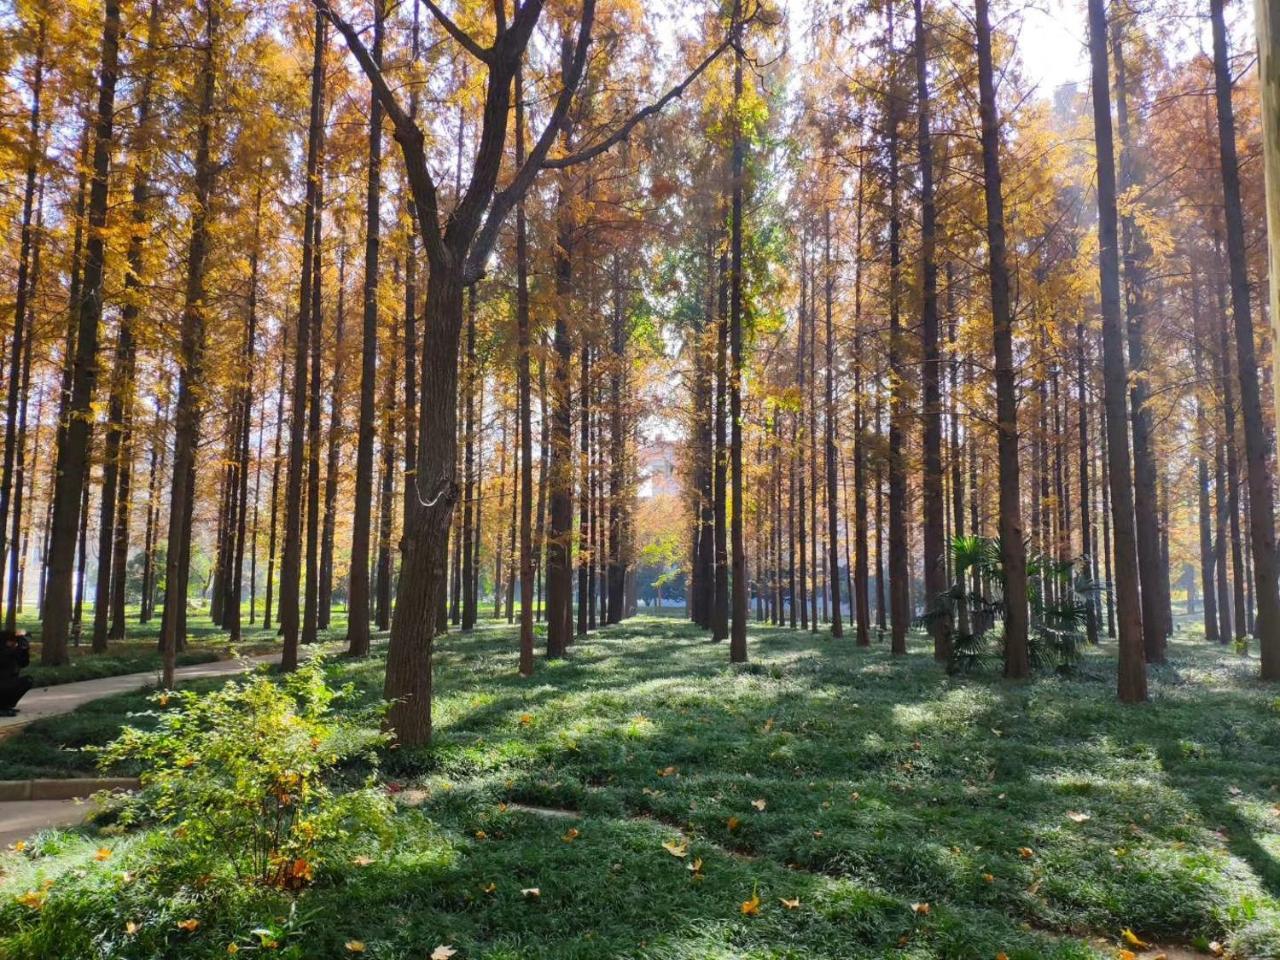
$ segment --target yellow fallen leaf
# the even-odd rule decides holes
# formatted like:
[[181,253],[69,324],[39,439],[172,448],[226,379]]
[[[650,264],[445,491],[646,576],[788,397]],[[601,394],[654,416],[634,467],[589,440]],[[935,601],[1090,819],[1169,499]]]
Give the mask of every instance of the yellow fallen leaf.
[[674,857],[682,858],[687,855],[687,842],[676,840],[663,841],[662,847]]
[[1140,950],[1145,949],[1149,946],[1146,942],[1142,940],[1129,928],[1124,928],[1121,933],[1121,937],[1124,942],[1133,947]]
[[456,949],[449,945],[439,945],[433,951],[430,956],[429,960],[448,960],[456,954]]
[[800,905],[800,901],[798,897],[793,898],[780,898],[781,905],[788,909],[798,909]]
[[763,811],[766,809],[767,803],[765,799],[761,798],[752,801],[752,806],[758,811]]
[[1024,859],[1030,859],[1034,857],[1034,849],[1027,847],[1019,847],[1018,850],[1019,855]]
[[731,832],[736,831],[740,825],[740,820],[735,816],[730,816],[727,821],[727,829]]
[[29,908],[37,911],[42,910],[47,898],[47,893],[42,890],[29,890],[15,897],[17,902]]
[[345,943],[345,949],[350,953],[364,953],[366,950],[365,944],[359,940],[350,940]]
[[113,853],[109,848],[103,847],[97,850],[94,855],[94,861],[103,862],[109,859]]
[[482,841],[487,839],[487,834],[482,830],[477,830],[474,835],[476,839]]
[[919,903],[912,903],[911,908],[913,912],[919,915],[928,915],[930,912],[930,904],[926,902],[921,902]]
[[520,725],[525,726],[531,725],[533,721],[533,717],[530,713],[525,713],[520,716],[519,721]]
[[495,882],[491,882],[481,889],[486,894],[491,894],[495,893],[497,888]]
[[695,858],[687,864],[687,869],[695,873],[700,872],[702,868],[703,862],[702,858]]
[[761,902],[758,894],[753,893],[751,898],[741,903],[740,908],[740,912],[745,916],[756,916],[759,912]]
[[23,840],[19,840],[12,844],[12,849],[16,852],[20,853],[26,850],[28,844]]
[[565,843],[570,843],[577,839],[581,835],[579,830],[576,828],[570,828],[561,838]]
[[1078,824],[1088,821],[1092,818],[1088,813],[1069,811],[1066,815],[1068,819]]
[[676,775],[678,772],[678,767],[671,765],[657,771],[657,776],[664,778],[670,777]]
[[534,887],[529,888],[523,888],[521,891],[522,895],[531,899],[536,899],[540,897],[540,888]]
[[1008,960],[1008,956],[1005,952],[1001,951],[995,955],[995,960]]
[[982,873],[982,879],[987,883],[993,883],[995,879],[994,875],[990,873]]
[[1137,954],[1132,951],[1125,949],[1119,949],[1117,952],[1117,960],[1138,960]]
[[228,944],[226,950],[227,954],[231,955],[235,955],[239,953],[239,947],[234,941]]
[[177,928],[187,932],[193,932],[199,928],[201,920],[193,918],[181,920],[176,923]]

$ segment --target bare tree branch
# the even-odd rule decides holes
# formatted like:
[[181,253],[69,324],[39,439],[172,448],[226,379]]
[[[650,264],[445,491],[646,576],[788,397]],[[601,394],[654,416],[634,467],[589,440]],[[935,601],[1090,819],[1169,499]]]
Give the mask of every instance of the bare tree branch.
[[[437,21],[454,40],[473,56],[484,63],[492,63],[492,50],[481,46],[478,42],[463,30],[431,0],[417,0],[421,5],[427,8]],[[498,31],[501,32],[501,24]]]
[[397,142],[401,145],[408,177],[419,216],[419,227],[429,259],[438,263],[447,255],[440,236],[437,190],[426,161],[423,134],[417,125],[402,108],[375,61],[354,27],[337,13],[328,0],[313,0],[316,9],[331,22],[341,34],[369,80],[372,88],[393,126]]
[[600,155],[627,138],[635,127],[645,120],[659,113],[673,100],[681,97],[691,84],[726,50],[733,46],[733,36],[726,36],[716,48],[680,83],[668,90],[661,98],[635,113],[605,139],[590,147],[569,156],[545,160],[541,166],[545,169],[563,169],[586,161]]

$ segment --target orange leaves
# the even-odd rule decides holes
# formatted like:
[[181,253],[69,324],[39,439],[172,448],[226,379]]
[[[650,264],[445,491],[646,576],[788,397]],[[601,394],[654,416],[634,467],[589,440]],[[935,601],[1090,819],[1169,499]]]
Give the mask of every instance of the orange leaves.
[[561,838],[564,843],[571,843],[582,835],[577,828],[570,828]]
[[919,916],[924,916],[929,914],[931,909],[929,902],[918,902],[910,904],[912,912]]
[[104,862],[110,858],[112,854],[112,852],[109,848],[103,847],[97,850],[94,855],[94,860],[98,862]]
[[740,911],[744,916],[753,917],[759,914],[761,903],[758,893],[753,892],[752,896],[740,904]]
[[43,909],[47,900],[47,890],[36,890],[32,889],[16,896],[16,902],[33,910],[39,911]]
[[188,933],[195,932],[200,926],[201,920],[194,918],[188,918],[176,922],[176,927],[181,930]]
[[741,824],[741,822],[739,818],[735,816],[730,816],[726,822],[727,829],[731,832],[737,831]]
[[678,767],[674,765],[670,765],[657,771],[657,775],[662,778],[666,778],[678,775]]
[[520,726],[527,727],[532,726],[534,719],[532,715],[528,713],[523,713],[518,720]]
[[1121,933],[1121,938],[1126,944],[1140,950],[1145,949],[1150,945],[1138,937],[1130,928],[1124,928]]
[[1030,859],[1034,858],[1035,854],[1034,850],[1029,847],[1018,847],[1017,852],[1022,859]]

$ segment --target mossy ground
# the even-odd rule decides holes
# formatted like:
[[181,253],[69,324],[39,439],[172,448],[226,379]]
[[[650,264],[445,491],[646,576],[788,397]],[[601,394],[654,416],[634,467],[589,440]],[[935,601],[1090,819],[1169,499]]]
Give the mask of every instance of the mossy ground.
[[[390,752],[382,775],[403,806],[389,850],[351,849],[372,863],[330,863],[302,895],[278,942],[301,957],[342,957],[357,939],[369,957],[421,960],[438,944],[452,944],[459,960],[626,957],[671,960],[815,958],[1078,958],[1112,955],[1125,927],[1147,940],[1205,946],[1216,939],[1246,957],[1280,957],[1280,715],[1276,690],[1255,681],[1257,662],[1189,638],[1173,642],[1169,664],[1152,670],[1152,702],[1124,708],[1114,701],[1114,649],[1090,651],[1078,675],[1010,684],[993,677],[948,678],[918,637],[905,659],[822,636],[753,626],[749,667],[730,668],[725,647],[677,620],[644,618],[585,637],[562,662],[540,662],[532,680],[518,678],[512,630],[486,623],[471,636],[448,635],[436,645],[436,742],[428,752]],[[161,887],[145,880],[156,839],[145,832],[124,838],[52,833],[0,862],[0,957],[224,957],[230,942],[249,950],[252,929],[288,916],[289,897],[245,888],[213,898],[197,883]],[[331,670],[373,698],[381,691],[382,660],[334,661]],[[109,738],[138,700],[98,704],[94,737]],[[39,912],[14,898],[53,880]],[[759,895],[758,915],[744,915],[740,905]],[[174,925],[193,916],[202,922],[193,934]],[[3,762],[28,734],[0,746]],[[105,843],[114,851],[104,863],[92,854]]]

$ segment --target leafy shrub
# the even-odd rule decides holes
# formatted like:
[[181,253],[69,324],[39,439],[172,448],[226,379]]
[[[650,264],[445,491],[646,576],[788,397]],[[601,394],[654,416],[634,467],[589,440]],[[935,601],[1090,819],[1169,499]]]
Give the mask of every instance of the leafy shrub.
[[156,725],[149,731],[127,726],[117,740],[100,750],[99,763],[104,769],[123,761],[136,761],[143,769],[141,791],[118,812],[122,826],[148,821],[171,826],[173,839],[196,874],[207,875],[226,865],[240,878],[288,890],[308,884],[325,858],[344,851],[354,831],[385,836],[390,820],[391,802],[369,774],[352,789],[335,789],[337,775],[362,763],[376,768],[377,750],[388,738],[380,731],[381,707],[346,713],[335,711],[335,703],[352,695],[352,686],[335,689],[327,682],[322,662],[315,658],[297,672],[277,680],[259,672],[203,695],[186,690],[154,693]]

